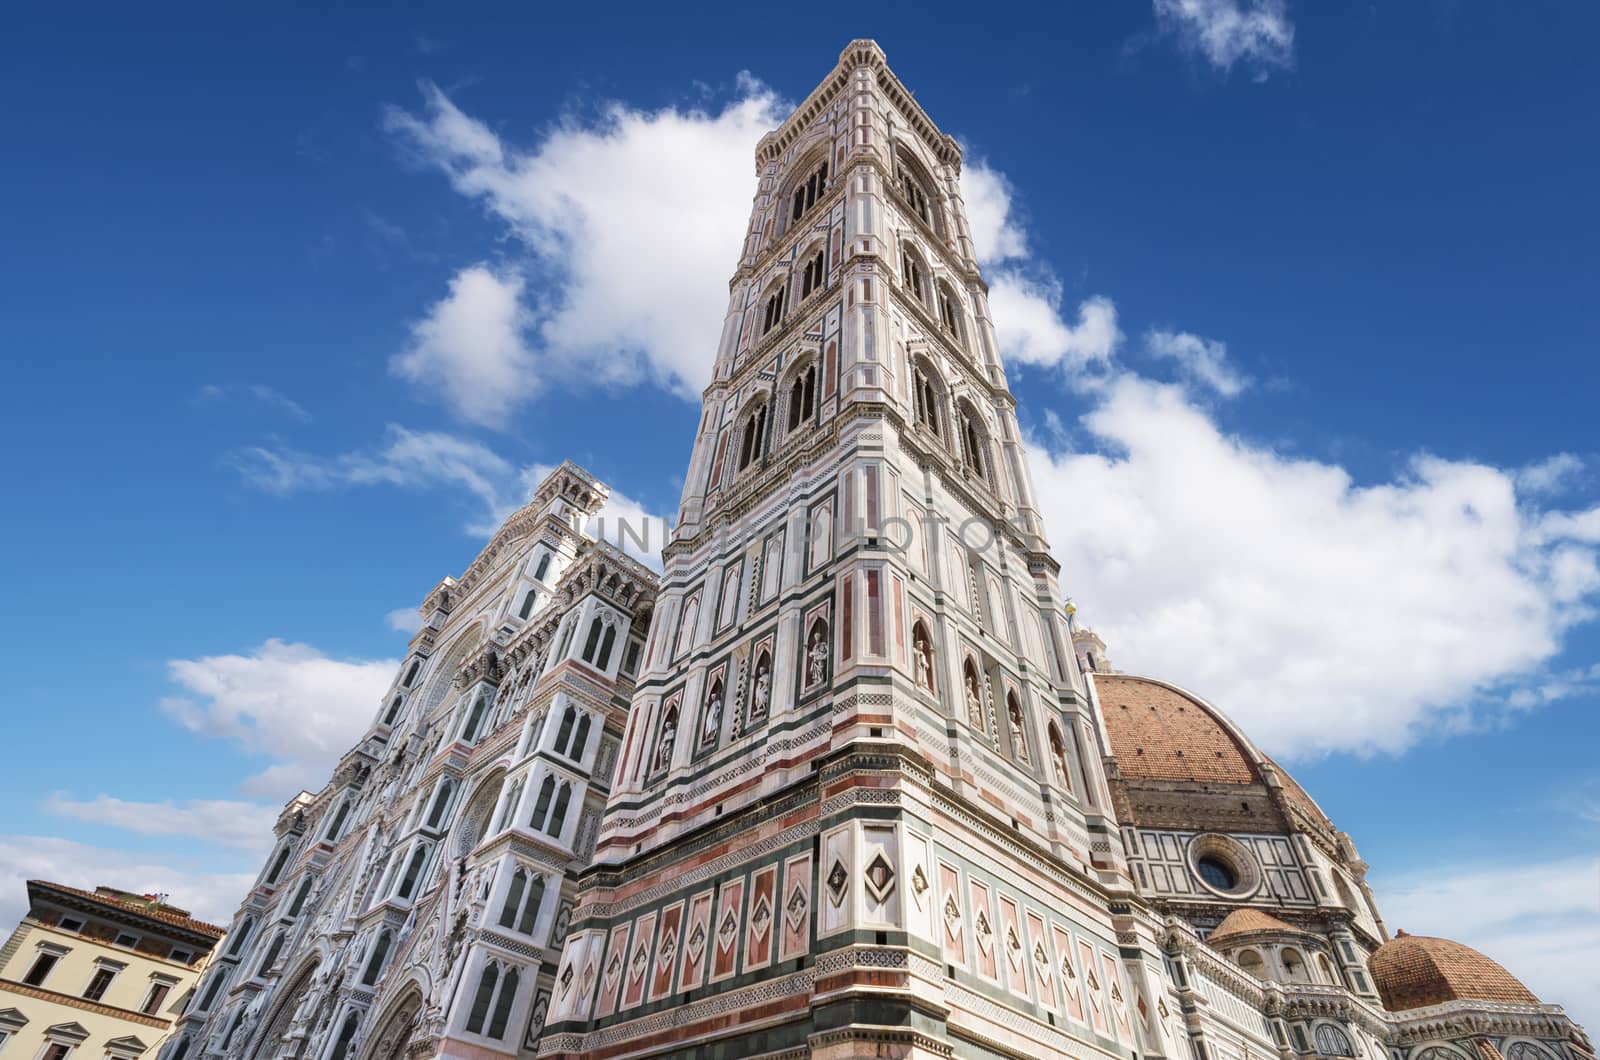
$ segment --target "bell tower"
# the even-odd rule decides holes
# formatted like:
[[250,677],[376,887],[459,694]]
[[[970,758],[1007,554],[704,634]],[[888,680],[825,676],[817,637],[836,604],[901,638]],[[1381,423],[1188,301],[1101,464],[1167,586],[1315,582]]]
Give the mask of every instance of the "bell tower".
[[1131,997],[1147,995],[1158,951],[1116,907],[1133,893],[1111,809],[1098,732],[1043,531],[960,191],[961,154],[891,71],[874,41],[852,41],[831,73],[756,150],[756,192],[696,437],[616,775],[561,959],[541,1056],[716,1047],[725,1055],[877,1055],[886,1040],[914,1055],[945,1055],[956,1038],[1029,1055],[1162,1053],[1136,1033]]

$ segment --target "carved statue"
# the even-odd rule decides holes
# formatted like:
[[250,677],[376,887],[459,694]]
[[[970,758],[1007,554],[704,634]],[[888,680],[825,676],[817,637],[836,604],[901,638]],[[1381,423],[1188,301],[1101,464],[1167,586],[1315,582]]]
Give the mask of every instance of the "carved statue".
[[665,769],[671,764],[677,728],[675,719],[669,717],[663,726],[655,765],[657,769]]
[[720,727],[721,715],[721,696],[713,690],[707,702],[701,734],[701,744],[705,745],[714,742]]
[[828,664],[828,649],[825,635],[820,628],[813,632],[810,646],[808,650],[808,672],[807,687],[818,684],[826,679]]
[[764,658],[757,673],[752,694],[751,717],[761,717],[766,715],[770,699],[770,684],[771,676],[767,662]]
[[969,669],[967,674],[966,687],[967,704],[969,713],[969,718],[973,724],[982,727],[984,726],[984,715],[981,698],[976,677]]
[[931,648],[926,638],[919,633],[914,644],[915,666],[915,681],[918,686],[931,690],[933,686],[933,681],[931,663]]
[[1025,738],[1021,728],[1021,719],[1013,714],[1013,723],[1010,734],[1010,738],[1014,757],[1019,761],[1026,763],[1030,761]]

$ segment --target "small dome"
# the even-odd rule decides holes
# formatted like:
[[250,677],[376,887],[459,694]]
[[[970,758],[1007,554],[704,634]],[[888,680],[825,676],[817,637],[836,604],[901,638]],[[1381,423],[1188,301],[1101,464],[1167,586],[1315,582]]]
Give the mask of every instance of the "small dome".
[[1213,946],[1232,937],[1251,935],[1262,933],[1284,933],[1301,934],[1300,930],[1266,912],[1250,908],[1239,908],[1228,914],[1206,939]]
[[1538,998],[1496,961],[1461,943],[1442,938],[1409,935],[1402,931],[1381,946],[1369,957],[1369,970],[1386,1009],[1402,1011],[1458,1000],[1473,1000],[1538,1004]]

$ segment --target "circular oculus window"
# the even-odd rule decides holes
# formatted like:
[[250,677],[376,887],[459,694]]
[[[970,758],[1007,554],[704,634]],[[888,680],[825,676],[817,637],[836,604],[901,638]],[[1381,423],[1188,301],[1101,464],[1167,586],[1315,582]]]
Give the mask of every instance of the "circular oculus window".
[[1188,854],[1191,870],[1205,889],[1220,897],[1243,898],[1253,894],[1260,886],[1262,875],[1255,859],[1244,845],[1229,837],[1214,833],[1207,833],[1195,837],[1190,844]]

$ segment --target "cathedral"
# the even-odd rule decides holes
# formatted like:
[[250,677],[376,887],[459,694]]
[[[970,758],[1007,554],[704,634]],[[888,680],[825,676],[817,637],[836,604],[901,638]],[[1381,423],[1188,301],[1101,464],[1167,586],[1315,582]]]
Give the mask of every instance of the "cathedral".
[[421,602],[423,624],[365,733],[318,793],[303,792],[282,810],[271,850],[160,1060],[490,1060],[509,1057],[905,1058],[1595,1060],[1584,1031],[1490,958],[1460,943],[1388,929],[1354,844],[1287,773],[1201,695],[1156,678],[1121,673],[1064,599],[1031,479],[960,192],[961,152],[891,71],[876,43],[855,40],[805,101],[755,148],[756,192],[661,574],[586,530],[609,491],[574,463],[557,467],[458,578],[444,578]]

